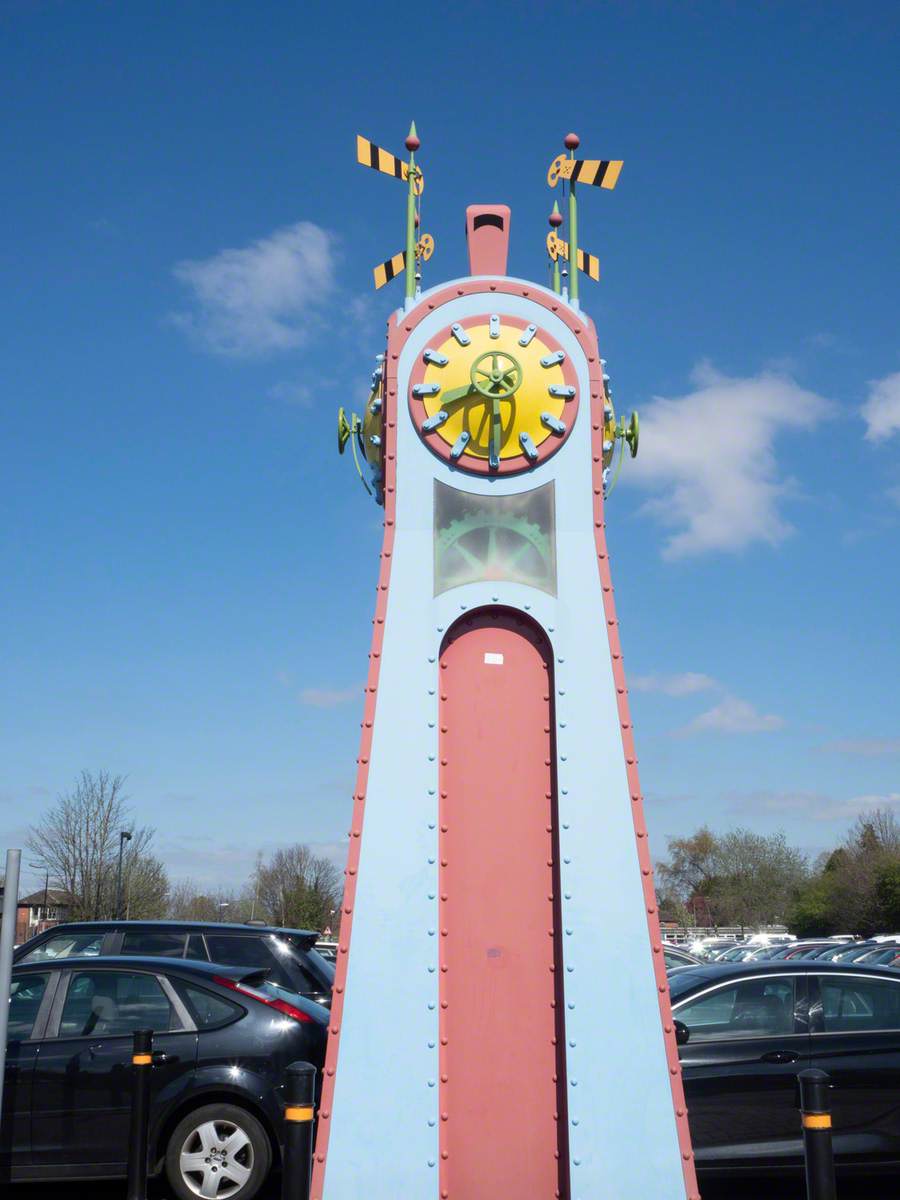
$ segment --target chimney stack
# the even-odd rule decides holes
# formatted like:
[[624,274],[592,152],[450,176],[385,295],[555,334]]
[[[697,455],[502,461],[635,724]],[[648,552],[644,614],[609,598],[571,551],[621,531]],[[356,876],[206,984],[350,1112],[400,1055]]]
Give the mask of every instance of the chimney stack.
[[507,274],[507,266],[509,235],[510,207],[503,205],[469,205],[466,210],[466,230],[471,276],[492,275],[503,276]]

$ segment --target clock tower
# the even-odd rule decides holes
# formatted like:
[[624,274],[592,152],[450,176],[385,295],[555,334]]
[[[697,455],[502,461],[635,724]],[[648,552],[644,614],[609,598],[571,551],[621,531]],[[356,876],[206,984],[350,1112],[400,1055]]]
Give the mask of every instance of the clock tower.
[[614,183],[622,164],[578,161],[572,152],[550,168],[569,190],[569,243],[554,228],[549,287],[507,275],[510,209],[498,204],[467,209],[469,276],[422,291],[419,278],[427,244],[418,232],[417,203],[423,184],[413,129],[406,164],[360,138],[359,159],[408,184],[407,249],[374,272],[407,274],[406,303],[391,316],[364,417],[341,418],[339,440],[364,456],[376,498],[384,504],[384,529],[327,1058],[318,1122],[312,1189],[313,1200],[627,1200],[699,1200],[668,993],[605,534],[605,500],[617,447],[637,450],[637,421],[617,424],[594,326],[577,299],[577,271],[591,266],[577,247],[573,184],[604,173]]

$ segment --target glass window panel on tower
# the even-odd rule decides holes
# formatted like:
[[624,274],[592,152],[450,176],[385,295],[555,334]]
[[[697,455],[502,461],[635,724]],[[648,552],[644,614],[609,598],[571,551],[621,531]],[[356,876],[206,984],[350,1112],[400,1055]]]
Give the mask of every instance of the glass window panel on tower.
[[512,495],[479,495],[461,491],[435,480],[434,487],[434,594],[438,595],[454,587],[481,581],[506,581],[524,584],[557,595],[555,507],[554,483],[550,482],[538,488]]

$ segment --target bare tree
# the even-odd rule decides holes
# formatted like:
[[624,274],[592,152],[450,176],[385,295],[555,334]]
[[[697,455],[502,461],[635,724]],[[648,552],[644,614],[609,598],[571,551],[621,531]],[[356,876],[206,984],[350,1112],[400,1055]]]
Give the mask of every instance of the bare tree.
[[52,808],[29,831],[25,844],[42,867],[47,870],[54,885],[71,896],[71,914],[74,919],[98,919],[112,915],[115,902],[115,884],[120,830],[129,829],[133,835],[122,867],[125,880],[132,876],[135,902],[138,906],[153,905],[158,898],[165,878],[164,867],[148,853],[154,831],[149,828],[134,828],[133,814],[124,792],[124,777],[104,771],[94,772],[83,770],[74,788],[60,797]]
[[322,930],[328,926],[335,928],[340,907],[341,881],[336,867],[327,859],[314,855],[307,846],[297,844],[275,851],[267,863],[261,863],[257,869],[256,880],[260,907],[274,924],[290,927]]
[[168,896],[168,914],[172,919],[200,921],[243,922],[251,919],[253,900],[252,892],[247,887],[240,893],[221,888],[203,889],[192,880],[186,879],[171,885]]

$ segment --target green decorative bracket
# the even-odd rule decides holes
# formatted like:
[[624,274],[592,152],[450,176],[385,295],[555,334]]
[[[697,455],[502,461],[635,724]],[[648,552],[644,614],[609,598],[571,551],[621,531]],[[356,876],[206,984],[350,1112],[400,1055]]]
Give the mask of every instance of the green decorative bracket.
[[362,430],[362,421],[356,413],[350,413],[349,421],[343,406],[338,409],[338,451],[342,456],[349,441],[357,473],[367,492],[371,495],[371,490],[359,461],[358,448]]

